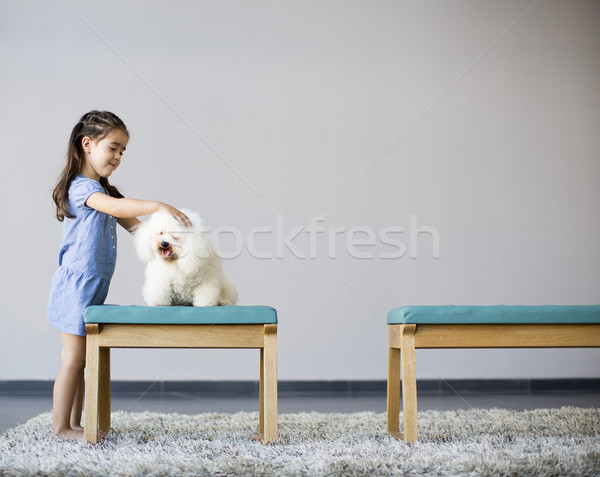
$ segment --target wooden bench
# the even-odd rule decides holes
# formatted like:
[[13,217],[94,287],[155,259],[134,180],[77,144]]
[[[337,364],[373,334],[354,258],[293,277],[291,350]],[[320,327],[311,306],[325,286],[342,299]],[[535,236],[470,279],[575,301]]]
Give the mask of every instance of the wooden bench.
[[83,315],[86,326],[86,374],[84,436],[87,441],[95,444],[98,440],[98,429],[108,433],[110,426],[110,348],[251,348],[260,349],[259,409],[259,438],[265,443],[277,441],[278,435],[277,386],[277,354],[276,347],[277,325],[277,314],[275,309],[265,306],[195,307],[168,306],[161,307],[103,305],[87,307]]
[[[387,432],[397,438],[413,443],[418,439],[417,416],[417,398],[415,349],[460,348],[543,348],[600,347],[600,305],[582,306],[499,306],[407,306],[394,309],[388,313],[388,377],[387,400]],[[403,424],[404,432],[400,434],[399,423],[400,397],[401,386],[402,390]]]

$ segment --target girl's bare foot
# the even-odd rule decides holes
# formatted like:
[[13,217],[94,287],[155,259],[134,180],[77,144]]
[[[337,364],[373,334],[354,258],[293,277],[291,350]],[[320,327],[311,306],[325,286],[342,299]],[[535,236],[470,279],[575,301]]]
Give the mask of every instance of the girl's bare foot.
[[58,431],[54,433],[55,437],[67,440],[73,440],[84,441],[84,436],[83,429],[81,430],[67,429],[63,431]]
[[[64,439],[68,440],[72,440],[85,441],[84,435],[84,431],[83,427],[79,426],[78,425],[78,429],[68,429],[64,431],[55,433],[55,437]],[[109,431],[98,430],[98,441],[105,439]]]

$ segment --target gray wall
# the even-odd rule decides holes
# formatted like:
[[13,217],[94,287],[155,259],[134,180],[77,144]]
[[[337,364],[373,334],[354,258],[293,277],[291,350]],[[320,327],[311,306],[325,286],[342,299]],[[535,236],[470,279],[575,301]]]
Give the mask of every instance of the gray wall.
[[[2,2],[0,14],[2,195],[3,233],[0,314],[0,379],[53,379],[59,367],[60,335],[46,323],[45,309],[50,279],[56,267],[61,228],[55,217],[49,194],[63,166],[68,136],[78,117],[91,108],[109,109],[121,116],[133,133],[123,163],[111,179],[130,197],[160,200],[198,211],[211,228],[228,227],[238,230],[244,247],[237,257],[225,260],[225,270],[242,295],[241,304],[269,304],[279,309],[279,379],[384,379],[386,370],[386,311],[407,304],[591,304],[600,302],[599,214],[600,194],[600,3],[592,1],[314,2],[95,2],[69,1]],[[600,377],[598,350],[420,351],[417,366],[421,378]],[[114,352],[114,379],[256,379],[258,375],[257,351],[133,351]],[[121,230],[118,265],[107,302],[142,305],[143,266],[135,258],[128,234]],[[321,214],[326,232],[313,235],[315,257],[311,259],[311,236],[305,229],[291,242],[305,258],[299,258],[280,240]],[[385,232],[408,249],[399,259],[382,258],[382,254],[400,254],[402,246],[383,243],[379,235],[385,227],[404,227],[404,233]],[[247,249],[252,231],[273,230],[255,235],[255,248],[272,259],[258,258]],[[234,250],[232,235],[221,235],[220,246],[225,253]],[[346,228],[334,236],[335,259],[329,253],[331,227]],[[347,238],[376,243],[347,248]],[[355,258],[356,251],[374,258]]]

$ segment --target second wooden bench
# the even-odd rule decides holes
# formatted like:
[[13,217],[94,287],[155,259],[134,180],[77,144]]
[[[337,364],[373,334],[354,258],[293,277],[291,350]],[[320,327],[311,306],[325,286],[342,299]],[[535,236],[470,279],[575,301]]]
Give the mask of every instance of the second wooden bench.
[[[417,394],[415,349],[460,348],[541,348],[600,347],[600,305],[576,306],[406,306],[394,309],[388,313],[388,380],[387,403],[387,432],[410,443],[418,440],[417,415]],[[404,433],[400,433],[399,422],[400,397],[401,386]]]

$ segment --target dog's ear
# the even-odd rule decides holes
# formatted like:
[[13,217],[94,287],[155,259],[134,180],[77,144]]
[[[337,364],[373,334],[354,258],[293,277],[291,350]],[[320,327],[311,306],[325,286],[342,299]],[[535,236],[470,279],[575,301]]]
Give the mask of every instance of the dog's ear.
[[214,253],[211,240],[207,232],[196,228],[192,234],[185,234],[185,240],[182,252],[178,260],[179,265],[185,273],[193,273],[206,266],[212,261],[211,258]]
[[149,223],[145,222],[138,225],[133,232],[133,244],[139,259],[144,262],[151,262],[155,257],[152,239],[151,227]]

